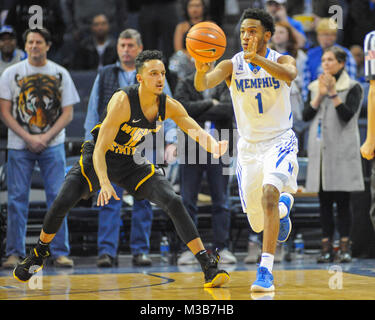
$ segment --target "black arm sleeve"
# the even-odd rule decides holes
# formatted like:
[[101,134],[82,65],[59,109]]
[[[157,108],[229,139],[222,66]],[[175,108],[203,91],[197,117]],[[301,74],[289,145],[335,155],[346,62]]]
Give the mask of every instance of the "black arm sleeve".
[[309,121],[314,118],[317,112],[318,111],[313,108],[312,108],[310,103],[311,97],[311,90],[310,92],[309,90],[307,99],[304,105],[304,109],[302,113],[302,117],[305,122]]
[[342,103],[338,106],[336,108],[338,115],[343,121],[348,122],[354,115],[357,111],[360,106],[362,91],[363,90],[360,84],[356,84],[353,88],[350,89],[346,98],[346,101]]

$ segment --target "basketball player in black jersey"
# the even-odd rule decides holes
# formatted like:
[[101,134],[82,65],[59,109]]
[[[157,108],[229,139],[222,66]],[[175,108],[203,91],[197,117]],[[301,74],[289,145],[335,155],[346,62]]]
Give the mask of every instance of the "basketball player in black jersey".
[[217,159],[226,152],[228,141],[222,141],[218,142],[198,125],[187,113],[183,106],[179,102],[164,94],[163,90],[166,72],[162,59],[161,51],[145,51],[139,54],[136,60],[137,78],[138,84],[118,90],[112,97],[102,117],[102,121],[92,129],[93,141],[86,141],[83,146],[80,159],[69,172],[61,189],[53,204],[46,214],[38,243],[31,251],[24,261],[17,265],[13,273],[16,279],[24,282],[29,280],[31,276],[43,267],[44,259],[49,256],[49,244],[53,239],[67,213],[82,199],[86,199],[92,196],[100,189],[96,205],[104,206],[113,197],[120,200],[110,182],[114,182],[138,199],[147,199],[156,204],[166,212],[172,220],[179,236],[184,243],[189,247],[200,263],[205,277],[205,287],[218,287],[225,283],[229,280],[229,275],[217,267],[219,256],[210,255],[206,252],[196,228],[190,216],[184,207],[180,196],[175,193],[169,181],[150,163],[139,164],[135,162],[133,157],[137,147],[148,133],[158,131],[159,127],[156,122],[171,118],[185,132],[197,141]]

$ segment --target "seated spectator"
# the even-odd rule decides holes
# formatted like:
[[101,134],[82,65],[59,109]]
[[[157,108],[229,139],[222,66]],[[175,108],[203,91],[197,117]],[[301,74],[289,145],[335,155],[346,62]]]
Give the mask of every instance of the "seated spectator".
[[266,11],[274,18],[275,22],[283,21],[287,22],[291,25],[293,33],[297,41],[298,48],[304,48],[306,43],[306,36],[303,27],[301,23],[288,16],[286,6],[286,0],[267,0],[265,7]]
[[302,94],[305,101],[307,100],[308,89],[307,88],[310,83],[318,78],[318,76],[322,73],[321,58],[325,49],[329,48],[335,45],[341,47],[345,51],[347,55],[346,64],[346,70],[351,79],[356,79],[356,63],[349,49],[341,46],[336,43],[337,37],[337,25],[331,20],[327,18],[322,18],[319,22],[316,28],[317,39],[319,46],[312,48],[307,51],[307,59],[303,73],[303,79]]
[[23,50],[17,48],[17,39],[16,34],[12,27],[8,26],[3,26],[0,30],[0,76],[5,69],[9,66],[14,64],[22,60],[26,59],[27,55]]
[[320,205],[320,216],[323,234],[321,254],[316,262],[321,263],[333,262],[334,258],[332,244],[336,225],[333,212],[333,203],[337,203],[337,227],[340,238],[340,247],[338,257],[340,262],[351,262],[350,243],[351,217],[350,193],[364,190],[358,122],[361,103],[363,96],[363,90],[360,84],[349,76],[345,69],[346,52],[341,47],[333,46],[325,50],[322,59],[323,74],[308,86],[309,91],[303,114],[304,121],[311,121],[309,130],[308,151],[308,163],[306,185],[306,192],[318,192]]
[[77,53],[74,59],[73,68],[83,70],[92,70],[99,69],[103,66],[115,63],[117,59],[116,48],[116,40],[110,36],[110,26],[107,17],[103,14],[99,14],[92,19],[91,31],[91,35],[83,40],[78,47]]

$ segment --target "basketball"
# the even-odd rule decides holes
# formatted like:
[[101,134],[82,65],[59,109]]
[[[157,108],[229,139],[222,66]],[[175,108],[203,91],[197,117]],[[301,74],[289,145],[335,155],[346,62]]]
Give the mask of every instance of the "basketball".
[[217,24],[210,22],[200,22],[193,26],[189,31],[186,37],[186,47],[190,55],[196,60],[202,62],[210,62],[218,60],[224,53],[226,48],[226,38],[225,34],[221,28]]

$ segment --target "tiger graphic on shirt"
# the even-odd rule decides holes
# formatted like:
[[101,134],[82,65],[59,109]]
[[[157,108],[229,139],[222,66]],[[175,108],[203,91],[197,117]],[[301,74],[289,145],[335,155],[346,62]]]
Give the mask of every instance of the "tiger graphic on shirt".
[[16,107],[15,111],[17,121],[32,134],[44,133],[50,129],[62,113],[61,100],[61,96],[62,74],[60,73],[55,76],[44,74],[35,74],[21,78],[20,78],[18,74],[15,75],[15,81],[19,91],[19,93],[16,99]]

